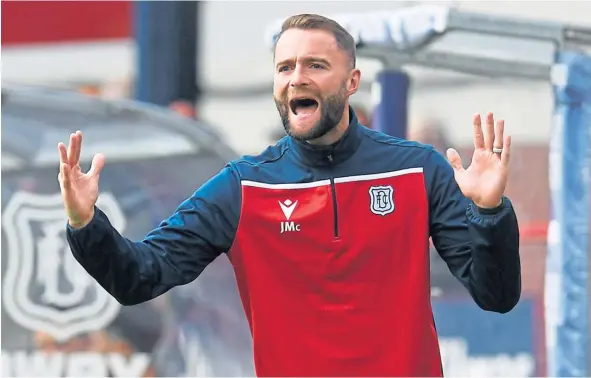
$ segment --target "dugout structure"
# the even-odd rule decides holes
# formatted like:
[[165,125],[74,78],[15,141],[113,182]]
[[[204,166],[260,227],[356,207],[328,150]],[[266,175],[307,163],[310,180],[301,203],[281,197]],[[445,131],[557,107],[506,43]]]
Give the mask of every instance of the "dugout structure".
[[[407,109],[410,79],[403,69],[410,65],[434,68],[494,78],[523,78],[551,83],[555,101],[553,127],[549,149],[549,181],[552,211],[548,227],[545,284],[546,372],[547,376],[591,376],[589,365],[590,346],[589,279],[591,152],[591,58],[583,49],[591,45],[591,28],[555,23],[463,12],[453,8],[434,6],[418,6],[391,12],[330,15],[351,33],[357,42],[358,56],[377,59],[383,63],[383,67],[376,77],[375,86],[379,100],[374,127],[395,136],[406,137]],[[429,49],[435,42],[457,33],[516,39],[533,43],[546,42],[553,46],[553,56],[547,61],[526,61],[508,58],[502,59]],[[272,46],[279,33],[283,18],[269,25],[265,41]]]

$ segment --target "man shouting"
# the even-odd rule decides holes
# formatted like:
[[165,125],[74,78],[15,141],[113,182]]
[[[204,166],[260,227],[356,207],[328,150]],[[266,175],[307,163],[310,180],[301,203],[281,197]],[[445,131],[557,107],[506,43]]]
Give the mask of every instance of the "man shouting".
[[518,303],[521,290],[518,223],[510,201],[504,196],[510,157],[510,138],[504,135],[504,124],[488,114],[482,128],[480,115],[473,116],[475,150],[469,167],[465,170],[455,149],[447,152],[449,163],[430,146],[391,137],[361,126],[349,105],[349,98],[357,91],[360,80],[353,37],[335,22],[319,15],[301,14],[286,19],[274,50],[274,100],[288,136],[258,155],[233,161],[179,206],[175,213],[141,241],[133,242],[119,235],[96,205],[100,172],[105,158],[97,154],[88,173],[82,173],[79,164],[82,135],[78,132],[70,136],[69,146],[58,144],[61,162],[59,179],[69,221],[67,235],[73,254],[86,270],[123,305],[132,305],[153,299],[174,287],[192,282],[219,255],[226,252],[232,264],[253,337],[256,374],[262,376],[442,376],[438,341],[430,304],[429,237],[455,277],[462,283],[483,310],[507,313]]

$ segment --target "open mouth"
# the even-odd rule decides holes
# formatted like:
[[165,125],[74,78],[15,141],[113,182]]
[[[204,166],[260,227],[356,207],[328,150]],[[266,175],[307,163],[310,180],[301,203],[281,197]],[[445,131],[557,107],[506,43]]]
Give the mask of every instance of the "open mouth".
[[315,99],[311,98],[297,98],[299,99],[294,99],[289,102],[290,110],[296,115],[308,115],[314,113],[318,107],[318,103]]

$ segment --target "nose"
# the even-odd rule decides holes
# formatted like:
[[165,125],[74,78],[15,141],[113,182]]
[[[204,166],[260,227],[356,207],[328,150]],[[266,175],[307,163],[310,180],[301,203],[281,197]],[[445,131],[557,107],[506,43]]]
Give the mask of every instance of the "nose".
[[305,86],[309,85],[309,79],[299,64],[298,64],[290,76],[290,87],[296,87]]

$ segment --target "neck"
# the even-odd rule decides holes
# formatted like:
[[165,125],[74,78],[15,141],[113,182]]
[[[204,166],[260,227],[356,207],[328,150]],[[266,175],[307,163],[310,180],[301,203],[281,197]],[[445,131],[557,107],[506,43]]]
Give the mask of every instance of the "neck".
[[349,112],[349,105],[346,103],[342,118],[336,127],[326,134],[319,138],[307,141],[311,144],[319,146],[326,146],[331,145],[335,143],[340,140],[347,130],[349,126],[350,121]]

